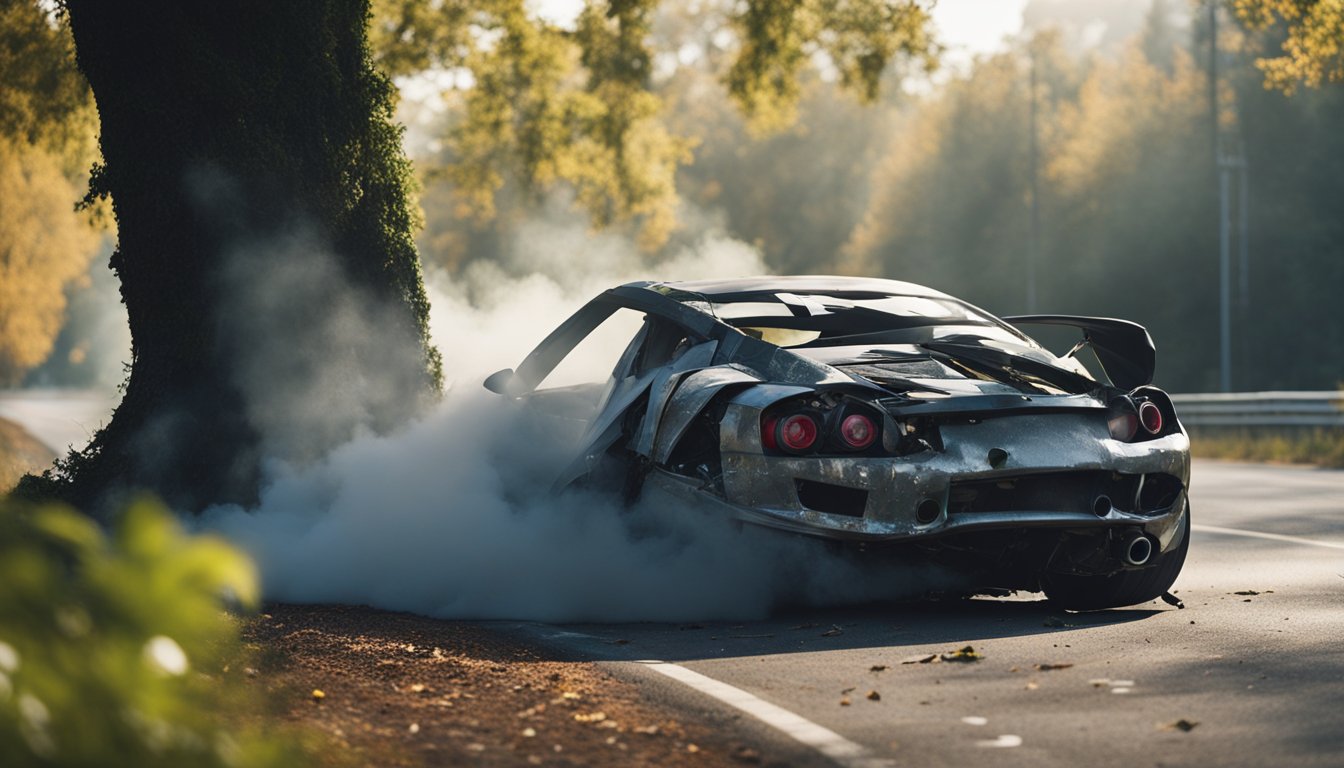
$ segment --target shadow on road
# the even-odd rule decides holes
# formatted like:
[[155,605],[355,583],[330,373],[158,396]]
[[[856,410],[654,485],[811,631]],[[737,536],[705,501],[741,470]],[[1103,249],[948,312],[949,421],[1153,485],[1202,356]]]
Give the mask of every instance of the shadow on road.
[[[974,599],[931,603],[894,603],[788,611],[762,621],[673,624],[575,624],[555,628],[548,638],[588,659],[688,661],[746,656],[879,648],[916,654],[952,651],[962,645],[988,639],[1069,633],[1079,629],[1136,622],[1170,609],[1162,605],[1086,613],[1069,613],[1053,608],[1044,600],[998,599]],[[548,637],[542,625],[522,625],[523,631]]]

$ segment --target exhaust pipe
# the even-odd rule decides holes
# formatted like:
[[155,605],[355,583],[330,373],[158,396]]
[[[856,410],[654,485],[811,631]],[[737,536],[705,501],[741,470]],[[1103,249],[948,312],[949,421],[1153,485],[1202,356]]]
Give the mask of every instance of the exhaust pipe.
[[1132,530],[1123,535],[1120,541],[1121,555],[1123,560],[1127,565],[1136,566],[1142,566],[1150,560],[1154,552],[1152,540],[1138,530]]
[[1096,497],[1093,503],[1093,511],[1096,516],[1101,517],[1107,516],[1111,511],[1113,507],[1111,499],[1107,496],[1103,494]]

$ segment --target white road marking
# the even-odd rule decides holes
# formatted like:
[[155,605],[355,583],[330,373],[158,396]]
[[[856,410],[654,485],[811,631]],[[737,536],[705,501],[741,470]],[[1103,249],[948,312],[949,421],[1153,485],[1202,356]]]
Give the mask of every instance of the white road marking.
[[846,768],[886,768],[895,764],[894,760],[876,757],[866,748],[824,727],[742,690],[679,665],[660,661],[640,661],[644,666],[697,690],[756,718],[817,751]]
[[1344,543],[1327,542],[1301,537],[1263,532],[1229,528],[1199,524],[1192,524],[1191,528],[1195,531],[1256,538],[1344,550]]

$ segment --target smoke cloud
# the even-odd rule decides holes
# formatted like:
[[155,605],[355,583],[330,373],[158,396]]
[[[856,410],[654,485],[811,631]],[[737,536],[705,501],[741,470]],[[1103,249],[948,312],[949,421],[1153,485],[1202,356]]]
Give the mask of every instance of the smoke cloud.
[[[479,385],[487,373],[514,365],[561,320],[602,289],[627,280],[752,275],[765,271],[755,249],[713,234],[657,265],[643,264],[619,236],[589,234],[578,224],[542,220],[524,227],[511,255],[497,263],[476,264],[454,281],[431,274],[432,328],[450,382],[444,399],[421,418],[394,434],[359,436],[319,460],[302,466],[274,462],[258,508],[218,507],[204,513],[201,524],[225,533],[257,558],[268,598],[285,601],[358,603],[440,617],[580,621],[676,620],[760,617],[782,603],[823,603],[909,596],[935,584],[908,570],[875,575],[809,541],[731,523],[717,516],[648,499],[626,510],[614,499],[582,492],[553,495],[550,482],[576,450],[579,424],[544,417],[523,403],[492,395]],[[631,328],[580,351],[577,371],[602,380],[629,337]],[[280,418],[275,421],[286,434],[294,419]],[[252,411],[262,413],[282,404],[260,403]],[[349,414],[331,413],[334,423],[345,423]]]

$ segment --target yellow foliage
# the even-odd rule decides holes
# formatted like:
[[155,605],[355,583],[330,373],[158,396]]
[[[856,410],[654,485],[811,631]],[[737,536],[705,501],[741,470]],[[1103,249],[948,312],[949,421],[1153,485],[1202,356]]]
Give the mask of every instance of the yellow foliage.
[[1282,45],[1282,55],[1257,59],[1257,65],[1265,74],[1265,86],[1291,95],[1300,83],[1316,88],[1327,82],[1344,82],[1344,0],[1235,0],[1235,11],[1243,21],[1256,28],[1264,28],[1280,20],[1287,26],[1287,36]]
[[73,207],[80,194],[64,173],[60,159],[31,145],[0,139],[0,385],[15,385],[27,371],[45,360],[64,321],[65,287],[84,276],[101,237]]

